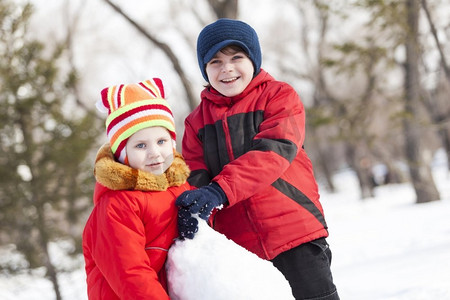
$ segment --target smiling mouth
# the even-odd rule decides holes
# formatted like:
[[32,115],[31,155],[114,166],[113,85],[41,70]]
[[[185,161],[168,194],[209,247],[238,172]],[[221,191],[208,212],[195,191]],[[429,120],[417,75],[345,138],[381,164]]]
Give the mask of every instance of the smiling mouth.
[[230,83],[235,81],[241,77],[232,77],[234,78],[230,78],[221,80],[221,82],[226,83]]

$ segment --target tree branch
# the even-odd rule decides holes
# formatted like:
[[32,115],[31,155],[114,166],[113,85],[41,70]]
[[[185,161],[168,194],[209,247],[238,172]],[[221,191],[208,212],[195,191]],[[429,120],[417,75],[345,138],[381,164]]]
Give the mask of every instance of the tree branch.
[[430,12],[428,8],[427,2],[426,0],[422,0],[421,3],[422,3],[422,7],[424,10],[428,21],[430,26],[430,29],[434,38],[437,47],[441,58],[442,64],[447,80],[449,80],[450,82],[450,69],[446,61],[446,58],[442,49],[442,47],[438,37],[437,31],[432,20]]
[[123,17],[134,27],[149,40],[164,52],[171,62],[182,83],[187,95],[189,107],[192,111],[197,105],[197,103],[189,81],[186,76],[177,57],[176,56],[168,45],[158,40],[147,31],[140,25],[132,19],[120,8],[109,0],[103,0],[108,4],[118,13]]

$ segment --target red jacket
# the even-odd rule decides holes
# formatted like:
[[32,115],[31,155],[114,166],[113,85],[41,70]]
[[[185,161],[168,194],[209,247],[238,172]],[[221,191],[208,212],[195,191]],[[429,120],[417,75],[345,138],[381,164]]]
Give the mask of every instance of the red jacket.
[[95,165],[95,173],[97,181],[94,194],[94,208],[86,224],[83,235],[83,249],[89,299],[169,299],[167,291],[165,270],[164,266],[169,248],[178,235],[177,224],[177,209],[174,203],[177,196],[184,191],[189,189],[189,185],[186,181],[189,171],[181,156],[177,155],[170,168],[163,175],[157,176],[128,167],[114,161],[108,145],[100,150]]
[[294,89],[288,84],[274,80],[266,71],[262,70],[242,93],[234,97],[225,97],[210,87],[202,91],[200,105],[185,119],[185,131],[183,139],[183,155],[191,170],[191,174],[188,180],[192,185],[199,187],[214,181],[220,185],[228,197],[229,205],[216,213],[212,221],[215,229],[245,248],[265,259],[272,259],[280,253],[315,239],[328,236],[327,228],[311,163],[302,146],[305,138],[305,113],[303,105]]

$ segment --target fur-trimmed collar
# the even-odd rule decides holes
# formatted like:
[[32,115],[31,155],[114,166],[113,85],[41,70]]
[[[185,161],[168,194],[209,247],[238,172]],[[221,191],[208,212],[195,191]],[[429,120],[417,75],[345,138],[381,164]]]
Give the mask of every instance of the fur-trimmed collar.
[[164,174],[159,175],[155,175],[148,172],[142,171],[120,163],[115,160],[109,144],[105,144],[98,151],[95,163],[94,174],[97,181],[102,185],[112,190],[131,190],[154,191],[163,191],[172,186],[179,186],[184,183],[189,175],[190,171],[183,158],[178,152],[174,151],[174,160],[171,165]]

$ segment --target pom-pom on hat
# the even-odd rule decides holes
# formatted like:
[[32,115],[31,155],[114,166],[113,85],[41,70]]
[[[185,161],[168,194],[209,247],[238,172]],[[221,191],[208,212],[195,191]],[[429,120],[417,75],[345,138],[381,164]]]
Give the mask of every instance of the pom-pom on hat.
[[200,33],[197,40],[197,56],[200,69],[205,80],[209,82],[206,72],[205,66],[214,56],[219,51],[227,46],[233,45],[240,46],[248,55],[254,66],[254,76],[256,76],[260,71],[262,56],[258,37],[256,32],[250,25],[238,20],[222,18],[206,26]]
[[128,164],[126,152],[126,144],[129,137],[141,129],[150,127],[159,126],[166,128],[168,130],[175,146],[176,137],[174,117],[165,97],[163,84],[160,78],[152,78],[154,79],[144,81],[134,84],[123,84],[104,88],[101,92],[101,100],[97,104],[97,108],[101,111],[109,113],[106,119],[106,128],[107,136],[111,146],[112,151],[117,160],[124,164]]

